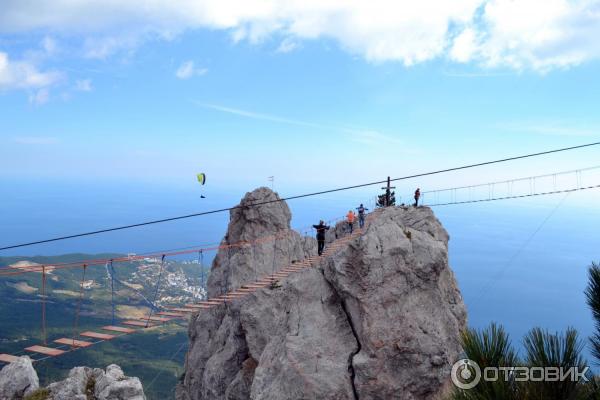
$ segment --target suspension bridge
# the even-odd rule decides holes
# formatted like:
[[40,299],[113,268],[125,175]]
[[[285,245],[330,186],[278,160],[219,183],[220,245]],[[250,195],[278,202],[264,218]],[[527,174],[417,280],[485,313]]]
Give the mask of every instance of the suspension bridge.
[[[0,353],[0,362],[9,363],[22,354],[29,354],[35,362],[88,348],[100,343],[187,318],[191,314],[205,311],[237,301],[259,290],[264,290],[293,274],[317,265],[323,257],[327,257],[363,233],[370,221],[372,213],[367,216],[365,228],[338,237],[328,245],[322,256],[312,255],[272,269],[272,273],[259,277],[254,281],[235,288],[227,288],[217,297],[196,299],[196,301],[159,307],[156,302],[167,257],[198,254],[201,277],[200,285],[204,286],[205,281],[202,257],[208,252],[215,252],[220,250],[248,248],[283,239],[295,231],[290,229],[249,241],[155,252],[107,259],[93,259],[44,265],[32,264],[0,268],[0,278],[29,274],[40,274],[40,343],[28,347],[17,353]],[[518,178],[422,192],[422,204],[432,207],[506,200],[550,195],[595,189],[600,187],[600,166],[591,167]],[[148,315],[134,319],[117,320],[115,316],[114,283],[119,280],[115,277],[115,266],[125,262],[154,258],[160,260],[157,280],[154,287],[152,300],[144,298],[150,305]],[[46,304],[49,298],[47,287],[48,275],[56,270],[80,269],[82,273],[71,335],[49,338],[48,332]],[[88,267],[105,266],[110,280],[112,313],[111,324],[84,331],[79,329],[81,306],[85,296],[84,284]],[[470,165],[346,187],[255,203],[249,206],[254,207],[275,202],[295,199],[374,185],[487,165],[599,145],[600,142],[590,144],[508,158]],[[84,236],[94,235],[227,211],[242,206],[221,209],[66,236],[1,247],[0,250],[4,250]],[[305,227],[295,230],[305,234],[313,227]],[[326,221],[330,224],[342,220],[344,216]],[[372,200],[369,204],[375,210],[375,204]],[[525,189],[518,187],[525,183]]]

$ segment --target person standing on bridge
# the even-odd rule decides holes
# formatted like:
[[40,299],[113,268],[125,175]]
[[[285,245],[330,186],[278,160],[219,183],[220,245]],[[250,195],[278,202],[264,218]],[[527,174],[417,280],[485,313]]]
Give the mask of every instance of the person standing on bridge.
[[349,210],[347,216],[347,220],[349,228],[350,233],[352,234],[353,232],[353,225],[356,217],[353,211],[351,210]]
[[318,255],[320,256],[322,255],[325,243],[325,233],[330,227],[326,225],[325,224],[323,220],[320,220],[319,224],[317,225],[313,225],[313,227],[317,232],[316,237],[318,244]]
[[417,207],[418,207],[418,202],[421,195],[420,190],[420,188],[417,188],[414,195],[415,202],[414,206]]
[[361,203],[359,207],[357,207],[359,223],[359,227],[362,228],[364,227],[365,219],[365,211],[368,211],[368,209],[364,207],[362,203]]

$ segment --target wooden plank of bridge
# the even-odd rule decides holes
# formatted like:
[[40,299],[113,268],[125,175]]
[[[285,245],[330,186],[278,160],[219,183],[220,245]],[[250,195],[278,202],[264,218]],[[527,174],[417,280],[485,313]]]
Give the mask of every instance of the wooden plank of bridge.
[[169,318],[157,316],[151,316],[150,318],[146,317],[141,317],[137,319],[142,320],[143,320],[147,321],[148,319],[151,321],[156,322],[165,323],[172,320],[172,318]]
[[224,297],[225,299],[234,298],[241,298],[246,296],[246,293],[240,292],[238,292],[237,290],[233,292],[229,292],[226,296],[225,294]]
[[81,335],[79,336],[87,337],[104,340],[110,340],[116,337],[115,335],[108,334],[95,332],[91,331],[87,331],[79,334]]
[[102,329],[105,330],[123,333],[127,333],[127,334],[136,332],[136,330],[131,328],[116,326],[110,325],[108,326],[103,326]]
[[65,351],[59,349],[43,346],[35,345],[25,348],[26,351],[42,354],[49,356],[58,356],[65,353]]
[[17,360],[19,357],[12,355],[2,353],[4,354],[0,354],[0,362],[10,363]]
[[151,322],[150,323],[139,321],[129,320],[127,321],[123,321],[122,324],[133,326],[141,327],[145,328],[148,327],[152,327],[157,325]]
[[53,341],[56,343],[67,345],[74,347],[78,347],[82,348],[91,346],[93,343],[88,341],[78,340],[70,338],[61,338]]
[[193,303],[189,304],[185,304],[185,307],[195,309],[208,309],[213,308],[213,305],[191,304]]
[[185,314],[176,312],[158,312],[157,315],[163,315],[177,318],[180,317],[185,317]]
[[167,308],[168,310],[173,311],[185,313],[191,313],[195,312],[191,309],[176,307],[172,307],[174,308]]
[[244,285],[244,287],[242,287],[239,289],[237,289],[237,292],[244,293],[250,293],[256,291],[254,290],[256,289],[247,287],[247,285]]

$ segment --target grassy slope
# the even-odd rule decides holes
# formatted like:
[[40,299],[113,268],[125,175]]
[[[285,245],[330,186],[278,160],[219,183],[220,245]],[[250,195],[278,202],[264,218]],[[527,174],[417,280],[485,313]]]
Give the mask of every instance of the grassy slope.
[[[96,345],[88,349],[43,361],[35,365],[41,380],[45,383],[63,379],[72,367],[81,365],[104,368],[111,363],[119,364],[127,374],[141,379],[149,399],[167,399],[173,397],[173,391],[178,377],[183,371],[183,362],[187,346],[187,337],[184,326],[172,325],[143,333],[121,337],[115,340]],[[0,278],[0,328],[0,352],[15,353],[30,345],[39,344],[41,339],[41,303],[38,295],[42,276],[37,272],[17,276]],[[81,268],[56,271],[49,275],[47,282],[49,298],[46,305],[48,335],[49,339],[72,335],[78,297],[52,293],[52,290],[65,290],[77,293],[82,275]],[[85,291],[77,331],[95,329],[111,322],[110,292],[106,283],[106,271],[102,265],[87,268],[86,277],[102,283],[101,287]],[[24,259],[39,263],[48,264],[94,258],[115,257],[114,254],[93,255],[79,254],[70,254],[65,256],[47,257],[0,257],[0,266],[5,266]],[[141,300],[131,291],[120,290],[117,301],[122,304],[142,305]],[[124,276],[136,269],[134,265],[121,264],[116,268],[118,276]],[[14,287],[19,281],[39,290],[32,293],[23,293]],[[59,277],[58,281],[52,280],[52,275]],[[188,267],[190,273],[195,271]],[[184,321],[179,323],[186,326]]]

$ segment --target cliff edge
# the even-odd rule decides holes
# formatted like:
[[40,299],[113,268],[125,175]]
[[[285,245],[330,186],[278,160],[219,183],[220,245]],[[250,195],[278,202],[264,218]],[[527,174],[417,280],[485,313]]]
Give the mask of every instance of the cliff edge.
[[[261,289],[245,297],[194,315],[189,326],[190,346],[186,357],[185,372],[177,389],[177,400],[217,399],[432,399],[440,396],[448,384],[450,369],[460,353],[459,333],[466,326],[466,312],[460,292],[448,263],[448,234],[428,207],[390,207],[372,213],[364,230],[318,260],[315,267],[304,269],[282,280],[278,287]],[[315,239],[302,237],[290,229],[291,214],[285,202],[274,202],[254,207],[246,207],[253,203],[279,199],[277,195],[267,188],[260,188],[244,196],[239,208],[231,210],[231,220],[223,244],[266,238],[257,245],[222,249],[214,260],[207,290],[210,297],[239,287],[261,275],[314,255],[316,248]],[[336,236],[340,236],[341,228],[337,227]]]

